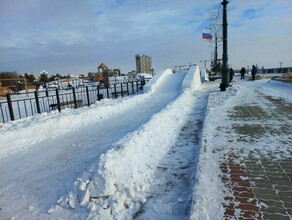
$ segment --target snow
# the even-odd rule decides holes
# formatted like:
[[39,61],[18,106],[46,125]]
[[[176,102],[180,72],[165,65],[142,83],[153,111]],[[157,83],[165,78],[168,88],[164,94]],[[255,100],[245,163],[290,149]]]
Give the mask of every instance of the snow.
[[[224,92],[219,92],[219,81],[209,82],[201,84],[199,68],[195,68],[174,74],[169,70],[162,71],[154,76],[150,82],[146,84],[145,93],[117,99],[104,99],[92,106],[76,109],[67,109],[60,113],[56,111],[1,124],[0,131],[0,219],[173,219],[212,219],[222,215],[221,198],[223,193],[221,184],[217,177],[219,172],[218,155],[208,150],[204,151],[205,141],[212,146],[219,146],[222,139],[211,137],[217,124],[226,117],[225,112],[243,99],[253,101],[250,94],[256,90],[272,96],[283,98],[291,103],[291,84],[266,80],[251,81],[235,79],[235,84]],[[272,141],[272,136],[265,141]],[[223,113],[218,118],[218,112]]]
[[[255,103],[254,96],[255,91],[261,92],[263,96],[265,95],[275,97],[279,97],[283,99],[288,103],[292,102],[291,92],[292,84],[274,81],[267,79],[253,81],[241,80],[237,77],[233,86],[228,88],[226,92],[211,92],[209,97],[208,104],[200,146],[203,152],[201,152],[197,169],[198,174],[196,178],[196,183],[193,190],[193,202],[191,212],[191,219],[214,219],[224,215],[224,211],[222,205],[222,198],[230,195],[222,190],[224,187],[219,177],[221,172],[219,167],[225,155],[232,150],[236,152],[237,149],[245,149],[236,153],[246,157],[251,152],[257,149],[258,155],[255,153],[252,155],[256,158],[260,154],[265,155],[272,151],[274,157],[280,159],[276,152],[281,153],[281,157],[285,156],[290,157],[290,151],[288,150],[291,146],[279,143],[277,138],[275,138],[273,134],[265,133],[265,135],[254,143],[250,142],[242,148],[241,144],[236,141],[240,138],[231,132],[223,133],[217,130],[221,127],[228,131],[232,131],[232,120],[226,120],[228,113],[232,111],[235,106],[241,106],[243,99],[245,104],[252,106]],[[253,124],[253,120],[244,121],[244,125]],[[258,102],[256,104],[265,109],[264,103]],[[289,144],[288,140],[292,137],[282,137]],[[225,143],[227,140],[236,144],[237,145]],[[214,149],[218,149],[217,153],[213,153]],[[273,122],[274,126],[277,126],[274,121]],[[279,124],[284,123],[280,121]]]
[[144,86],[144,91],[146,92],[150,92],[148,91],[154,92],[164,80],[168,75],[172,74],[172,73],[171,69],[165,69],[167,70],[163,70],[159,71],[155,76],[154,74],[153,80],[152,80],[149,82]]

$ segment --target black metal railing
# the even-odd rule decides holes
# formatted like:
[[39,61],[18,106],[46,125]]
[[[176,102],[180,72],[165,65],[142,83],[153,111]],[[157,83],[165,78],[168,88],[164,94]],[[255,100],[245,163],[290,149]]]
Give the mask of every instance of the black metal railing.
[[17,98],[14,97],[22,94],[20,93],[16,95],[7,93],[6,95],[6,99],[0,100],[0,122],[4,123],[7,122],[47,112],[48,113],[57,109],[60,113],[63,108],[78,108],[82,106],[89,106],[105,98],[115,98],[122,97],[134,94],[142,90],[144,85],[145,85],[145,81],[138,81],[134,82],[130,82],[115,84],[105,87],[99,88],[99,86],[83,86],[76,88],[72,88],[68,90],[60,89],[48,89],[41,91],[28,92],[29,97]]

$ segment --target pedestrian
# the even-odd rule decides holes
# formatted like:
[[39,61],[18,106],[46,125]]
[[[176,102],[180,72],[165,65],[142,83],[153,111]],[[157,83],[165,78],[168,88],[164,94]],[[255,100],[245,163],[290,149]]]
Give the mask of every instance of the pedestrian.
[[229,74],[230,78],[229,76],[229,82],[231,82],[233,78],[234,74],[234,71],[231,67],[229,70]]
[[243,66],[240,71],[241,76],[241,80],[242,78],[243,80],[246,72],[246,70]]
[[252,80],[255,80],[255,76],[257,72],[257,68],[253,65],[252,64],[252,68],[251,72],[252,76]]

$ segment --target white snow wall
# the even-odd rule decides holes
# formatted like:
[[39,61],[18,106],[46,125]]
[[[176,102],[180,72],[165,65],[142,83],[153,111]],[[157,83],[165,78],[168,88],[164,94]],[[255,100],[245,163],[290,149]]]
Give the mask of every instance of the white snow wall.
[[[194,66],[196,67],[191,67],[186,75],[186,76],[182,84],[182,88],[183,90],[189,88],[192,92],[199,88],[201,85],[201,81],[200,70],[198,66]],[[161,83],[166,77],[168,75],[173,73],[171,69],[165,69],[167,70],[163,70],[158,73],[144,86],[144,92],[155,92],[158,87],[159,87]]]
[[167,75],[172,74],[173,74],[173,73],[171,69],[167,69],[165,70],[160,71],[155,75],[154,75],[152,79],[144,86],[144,92],[155,92],[155,91],[159,86],[164,79],[165,79]]
[[198,66],[194,66],[196,67],[191,67],[188,72],[182,84],[182,89],[186,89],[189,88],[193,92],[201,86],[201,81],[200,70]]

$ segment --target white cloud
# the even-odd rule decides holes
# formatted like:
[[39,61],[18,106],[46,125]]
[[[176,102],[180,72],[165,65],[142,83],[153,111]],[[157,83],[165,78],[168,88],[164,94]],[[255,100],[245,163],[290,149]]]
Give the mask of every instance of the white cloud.
[[[40,67],[61,73],[75,72],[76,70],[85,72],[94,71],[97,65],[103,62],[115,68],[121,67],[124,72],[131,70],[135,68],[134,54],[139,53],[146,53],[153,58],[153,64],[157,69],[192,62],[198,63],[202,58],[202,46],[201,33],[208,23],[209,9],[220,6],[220,1],[168,0],[101,0],[97,1],[93,0],[66,0],[60,1],[56,0],[46,1],[29,0],[25,1],[17,0],[2,0],[0,10],[0,71],[9,70],[17,70],[21,72],[37,72]],[[279,60],[291,66],[291,38],[292,6],[290,0],[280,0],[276,1],[266,0],[250,0],[242,1],[230,0],[228,6],[229,40],[229,60],[232,66],[248,65],[255,61],[265,66],[278,66]],[[212,48],[205,47],[204,58],[210,58],[208,54]],[[219,59],[222,54],[219,49]],[[272,53],[277,51],[277,55]]]

